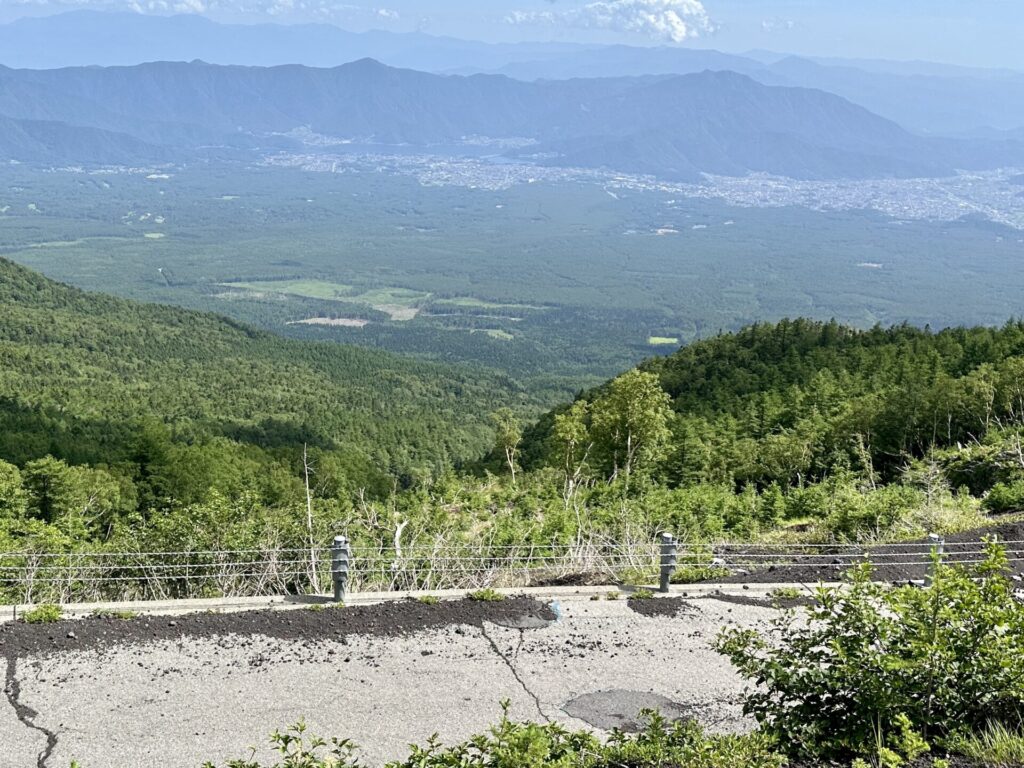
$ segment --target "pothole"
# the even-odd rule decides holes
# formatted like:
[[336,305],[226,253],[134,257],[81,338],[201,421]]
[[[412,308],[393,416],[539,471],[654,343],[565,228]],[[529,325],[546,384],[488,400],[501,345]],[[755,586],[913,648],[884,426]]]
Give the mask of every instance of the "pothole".
[[594,727],[606,731],[617,729],[624,732],[638,732],[646,723],[640,713],[646,710],[655,710],[670,721],[693,719],[690,708],[661,695],[649,692],[616,689],[585,694],[574,699],[562,707],[565,713]]

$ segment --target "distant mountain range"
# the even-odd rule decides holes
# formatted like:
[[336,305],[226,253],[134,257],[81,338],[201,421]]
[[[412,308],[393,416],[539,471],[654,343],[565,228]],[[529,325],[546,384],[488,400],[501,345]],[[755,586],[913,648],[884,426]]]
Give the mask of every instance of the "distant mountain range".
[[706,72],[679,76],[523,81],[495,75],[443,76],[389,67],[367,59],[327,70],[294,65],[269,68],[212,65],[204,63],[157,63],[126,67],[88,67],[51,70],[0,69],[0,113],[8,130],[0,131],[0,157],[29,161],[125,162],[300,148],[302,133],[367,144],[452,148],[470,137],[527,140],[530,145],[513,153],[517,157],[553,165],[599,168],[693,181],[703,172],[730,175],[763,172],[809,179],[948,175],[958,168],[982,169],[1024,162],[1024,142],[1007,140],[958,140],[921,137],[838,96],[814,89],[768,86],[735,72]]
[[446,74],[502,74],[522,80],[693,74],[709,70],[738,72],[765,84],[816,88],[842,96],[914,132],[930,135],[966,135],[981,137],[991,132],[1024,128],[1024,73],[912,62],[813,60],[765,52],[751,52],[742,56],[709,50],[678,47],[599,46],[558,43],[491,44],[413,33],[352,33],[330,25],[222,25],[196,15],[167,16],[79,11],[40,18],[27,18],[0,27],[0,63],[11,67],[43,69],[89,65],[127,66],[156,61],[202,61],[227,65],[270,66],[293,64],[327,68],[370,57],[392,66]]

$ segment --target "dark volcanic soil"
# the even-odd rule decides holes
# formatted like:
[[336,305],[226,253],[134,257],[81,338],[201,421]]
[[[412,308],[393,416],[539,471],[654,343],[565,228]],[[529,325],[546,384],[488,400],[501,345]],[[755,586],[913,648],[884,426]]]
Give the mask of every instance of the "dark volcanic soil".
[[631,598],[627,600],[628,606],[635,612],[647,617],[667,617],[672,618],[695,610],[692,605],[680,597],[653,597],[655,598],[639,599]]
[[16,621],[0,625],[0,657],[15,658],[43,653],[108,647],[114,645],[134,645],[146,642],[190,638],[261,635],[277,639],[312,641],[328,639],[338,640],[350,635],[390,637],[455,625],[481,627],[484,621],[502,624],[521,623],[526,617],[549,622],[556,618],[547,605],[527,597],[514,597],[498,602],[484,602],[467,600],[445,601],[431,605],[412,600],[365,606],[225,613],[203,613],[180,616],[143,616],[132,619],[92,618],[31,625]]
[[[714,583],[797,583],[812,584],[824,581],[839,581],[850,566],[863,561],[863,554],[851,554],[851,549],[839,546],[829,549],[816,549],[814,557],[801,557],[796,565],[783,565],[749,568],[742,565],[743,557],[730,564],[728,551],[722,554],[732,570],[732,575]],[[1024,558],[1024,523],[1024,522],[1009,522],[946,537],[944,562],[969,564],[982,558],[980,541],[986,536],[994,536],[1001,541],[1009,542],[1006,546],[1009,559]],[[924,580],[928,571],[927,548],[895,544],[867,548],[868,557],[872,560],[875,578],[880,581],[899,583]],[[760,550],[755,546],[741,550],[745,554],[753,555],[778,553],[770,548]],[[1021,577],[1024,572],[1024,561],[1010,563],[1012,575]],[[927,544],[926,539],[908,544]]]

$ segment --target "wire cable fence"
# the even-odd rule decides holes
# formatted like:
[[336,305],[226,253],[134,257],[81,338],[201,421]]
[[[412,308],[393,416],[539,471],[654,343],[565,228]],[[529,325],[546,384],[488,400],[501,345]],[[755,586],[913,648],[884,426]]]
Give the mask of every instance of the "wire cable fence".
[[[309,594],[320,591],[333,583],[331,547],[147,552],[0,552],[0,603],[68,603]],[[616,538],[591,537],[570,543],[497,545],[487,542],[457,542],[448,538],[396,547],[389,542],[358,542],[352,547],[344,568],[348,592],[432,590],[621,583],[655,583],[666,566],[664,543],[648,535]],[[754,572],[776,574],[776,581],[824,580],[868,559],[887,579],[900,572],[919,579],[926,572],[938,550],[946,563],[973,565],[986,559],[985,541],[947,543],[937,540],[870,546],[846,544],[804,544],[694,543],[673,545],[669,568],[713,569],[713,578],[737,579]],[[1024,541],[1000,541],[1014,570],[1024,570]]]
[[[310,594],[332,583],[330,547],[289,549],[141,552],[0,552],[0,603],[72,603]],[[658,547],[655,542],[595,540],[570,544],[493,546],[488,544],[439,542],[435,545],[415,545],[396,549],[383,543],[354,547],[347,577],[350,592],[461,589],[525,586],[564,583],[607,583],[637,572],[648,572],[657,567]]]

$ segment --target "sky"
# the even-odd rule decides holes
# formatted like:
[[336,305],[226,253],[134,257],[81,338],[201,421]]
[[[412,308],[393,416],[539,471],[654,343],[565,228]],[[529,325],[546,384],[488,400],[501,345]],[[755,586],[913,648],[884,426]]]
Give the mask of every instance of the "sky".
[[376,28],[397,31],[413,31],[498,42],[533,40],[611,43],[688,45],[737,52],[759,49],[817,56],[933,61],[974,66],[1024,69],[1024,0],[373,0],[367,3],[360,0],[0,0],[0,22],[74,9],[124,10],[148,13],[198,13],[218,21],[250,23],[268,22],[283,23],[327,22],[356,31]]

